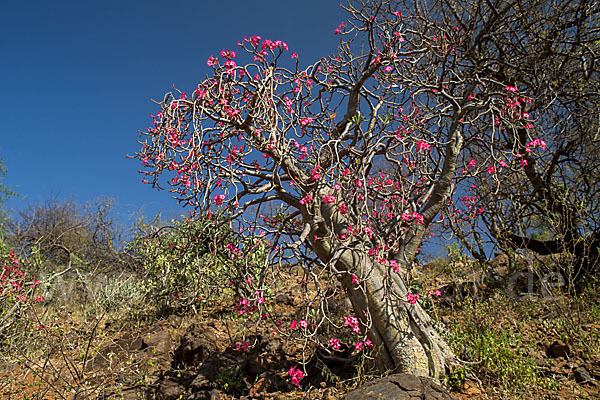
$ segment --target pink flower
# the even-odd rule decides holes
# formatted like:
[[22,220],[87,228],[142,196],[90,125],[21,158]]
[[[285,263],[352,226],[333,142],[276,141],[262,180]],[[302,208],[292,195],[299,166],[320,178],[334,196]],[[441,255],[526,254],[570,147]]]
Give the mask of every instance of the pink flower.
[[307,328],[308,326],[308,324],[306,320],[301,320],[300,319],[299,324],[302,328]]
[[341,34],[342,32],[342,28],[345,28],[347,23],[343,22],[341,23],[340,24],[336,30],[335,28],[334,34]]
[[525,159],[521,159],[520,164],[523,167],[527,166],[528,164],[527,160]]
[[419,294],[408,293],[406,296],[407,297],[407,301],[412,304],[416,304],[420,299],[420,298]]
[[293,52],[290,57],[291,58],[299,59],[298,58],[298,54],[295,52]]
[[341,345],[338,339],[334,338],[330,338],[328,342],[330,346],[331,347],[335,350],[339,350],[341,346]]
[[417,142],[417,148],[420,150],[424,150],[426,151],[431,149],[431,145],[427,143],[424,141],[421,141]]
[[313,118],[309,117],[305,117],[300,120],[300,125],[305,126],[311,123],[313,123]]
[[318,171],[318,167],[313,170],[312,171],[312,175],[311,179],[314,181],[315,181],[319,180],[321,176],[320,175]]
[[218,64],[218,59],[215,57],[211,56],[208,58],[207,65],[208,66],[214,66]]
[[314,199],[309,195],[308,194],[300,200],[300,204],[305,205],[312,201]]
[[225,200],[226,196],[223,194],[219,194],[215,196],[213,200],[213,204],[218,205],[222,205],[224,200]]
[[298,326],[298,324],[296,320],[293,320],[290,324],[290,329],[296,329]]
[[230,59],[234,59],[238,56],[237,55],[235,51],[225,50],[223,49],[220,54],[222,58]]
[[399,272],[399,266],[396,260],[389,260],[390,267],[392,267],[395,274]]
[[256,47],[257,47],[261,39],[261,36],[251,36],[249,40],[255,48]]
[[296,386],[300,386],[300,380],[304,377],[304,373],[300,370],[295,368],[296,367],[291,367],[288,372],[288,374],[291,378],[291,383]]
[[508,86],[504,88],[506,89],[505,90],[509,91],[510,92],[517,92],[518,89],[516,87],[512,86]]
[[487,169],[488,174],[493,174],[495,171],[495,167],[493,166],[489,166]]
[[323,202],[327,204],[330,204],[335,202],[335,196],[329,195],[324,195],[323,198]]

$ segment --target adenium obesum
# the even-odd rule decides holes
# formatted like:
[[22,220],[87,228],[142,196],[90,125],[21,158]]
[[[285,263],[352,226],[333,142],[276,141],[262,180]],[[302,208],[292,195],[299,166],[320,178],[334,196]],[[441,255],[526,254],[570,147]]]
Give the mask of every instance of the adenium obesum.
[[[392,329],[382,329],[388,322],[401,328],[403,319],[395,313],[419,313],[418,321],[428,320],[419,303],[421,295],[410,292],[406,279],[424,242],[436,229],[449,230],[459,224],[476,224],[482,214],[481,196],[472,188],[476,181],[486,180],[486,187],[495,188],[506,175],[527,173],[549,145],[536,136],[528,99],[518,88],[466,69],[473,63],[445,64],[469,50],[462,30],[448,29],[437,20],[424,27],[416,9],[390,12],[390,7],[377,7],[382,1],[364,2],[361,10],[348,6],[352,23],[342,22],[334,31],[340,39],[339,52],[302,69],[298,53],[282,57],[289,50],[286,42],[251,36],[239,41],[237,50],[226,49],[207,60],[213,73],[199,83],[190,95],[167,93],[146,132],[141,132],[142,149],[135,155],[142,163],[144,182],[169,189],[182,206],[219,215],[232,226],[241,243],[263,243],[264,257],[257,259],[246,245],[224,244],[234,260],[242,253],[248,262],[238,263],[236,313],[274,324],[272,331],[292,338],[302,336],[334,350],[342,344],[339,338],[318,335],[325,327],[348,328],[355,334],[367,335],[356,342],[355,350],[372,346],[388,353],[387,359],[430,351],[434,343],[436,360],[418,370],[438,378],[444,373],[442,353],[450,356],[451,350],[433,329],[421,329],[410,345],[421,346],[420,350],[403,349]],[[303,315],[283,322],[272,317],[270,308],[285,275],[299,274],[297,303],[302,303]],[[328,305],[336,295],[353,297],[353,316],[330,316]],[[363,33],[368,35],[366,53],[359,56],[350,53]],[[498,147],[516,128],[526,136],[520,142]],[[301,377],[293,368],[289,374],[297,383]],[[393,361],[400,367],[411,363],[398,359]],[[419,345],[423,331],[431,337]]]

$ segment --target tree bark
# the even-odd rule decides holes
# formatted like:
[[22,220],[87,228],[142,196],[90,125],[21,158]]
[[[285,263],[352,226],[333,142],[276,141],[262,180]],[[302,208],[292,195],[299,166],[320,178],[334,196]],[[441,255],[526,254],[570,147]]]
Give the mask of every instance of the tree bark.
[[[445,376],[447,363],[455,358],[454,354],[436,330],[430,317],[419,304],[411,304],[405,299],[409,289],[398,274],[392,277],[390,286],[390,277],[386,277],[387,268],[371,260],[365,251],[359,248],[343,250],[337,254],[333,253],[324,239],[312,243],[319,258],[326,262],[336,259],[335,263],[336,269],[340,272],[339,279],[351,302],[356,316],[368,327],[367,335],[379,350],[380,364],[381,369],[391,369],[420,376],[428,376],[441,382]],[[357,271],[363,276],[367,277],[363,282],[353,283],[351,274],[345,271]]]

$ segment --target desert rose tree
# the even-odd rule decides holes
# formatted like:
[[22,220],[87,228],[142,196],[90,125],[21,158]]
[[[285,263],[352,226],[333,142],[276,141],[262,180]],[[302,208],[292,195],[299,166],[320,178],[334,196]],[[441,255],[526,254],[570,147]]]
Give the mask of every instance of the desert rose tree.
[[[140,135],[141,151],[135,155],[143,163],[144,182],[160,187],[166,184],[181,204],[199,211],[224,213],[242,237],[245,248],[227,245],[232,254],[249,251],[248,242],[267,247],[264,266],[248,270],[245,282],[251,295],[240,301],[241,310],[261,310],[278,285],[279,273],[292,264],[304,268],[305,282],[316,294],[306,298],[306,315],[301,328],[305,336],[314,338],[329,324],[342,324],[330,317],[327,299],[332,287],[342,286],[355,312],[345,322],[364,335],[362,344],[375,346],[381,367],[441,379],[445,374],[445,367],[455,357],[408,286],[408,276],[423,242],[446,213],[462,207],[475,175],[493,173],[501,181],[503,168],[521,168],[516,151],[488,146],[486,165],[474,159],[471,149],[496,141],[510,125],[531,129],[526,113],[528,101],[515,87],[492,76],[485,68],[470,61],[482,39],[495,31],[495,15],[434,13],[411,2],[377,1],[351,1],[346,8],[350,17],[331,30],[341,38],[337,53],[303,68],[298,55],[283,42],[254,36],[243,38],[235,49],[225,50],[207,59],[214,72],[188,93],[167,94],[153,118],[153,125]],[[339,343],[333,338],[323,345],[335,349]],[[475,217],[478,211],[467,206],[466,212]]]

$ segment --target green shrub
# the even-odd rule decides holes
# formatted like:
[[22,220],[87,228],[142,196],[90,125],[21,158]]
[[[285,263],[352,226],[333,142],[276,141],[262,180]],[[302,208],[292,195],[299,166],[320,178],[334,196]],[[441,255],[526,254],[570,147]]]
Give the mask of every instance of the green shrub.
[[173,220],[168,224],[141,224],[140,232],[128,247],[142,265],[145,272],[145,290],[148,295],[162,311],[182,310],[200,307],[210,300],[227,293],[232,294],[243,289],[243,282],[251,275],[257,273],[251,268],[264,260],[264,246],[255,246],[251,252],[249,240],[239,236],[224,222],[224,218],[209,213],[203,216]]

